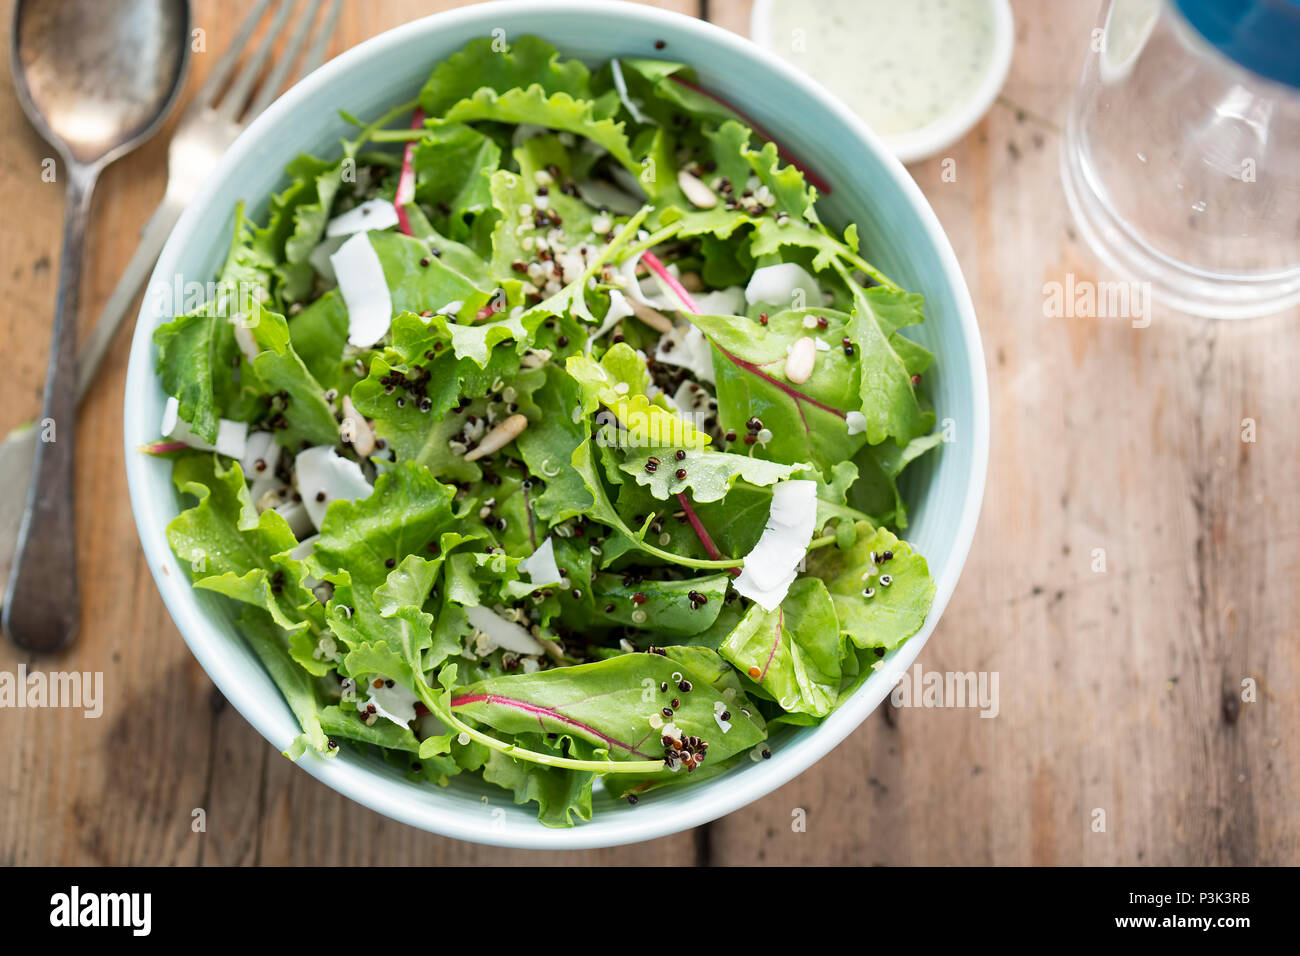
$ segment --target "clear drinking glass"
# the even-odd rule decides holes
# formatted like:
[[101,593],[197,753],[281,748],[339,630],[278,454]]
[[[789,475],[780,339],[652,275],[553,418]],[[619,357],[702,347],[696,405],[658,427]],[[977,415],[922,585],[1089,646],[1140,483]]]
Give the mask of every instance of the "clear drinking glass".
[[1224,319],[1273,313],[1300,302],[1300,0],[1107,0],[1071,107],[1060,161],[1066,195],[1080,230],[1104,262],[1129,280],[1150,284],[1152,296],[1182,311]]

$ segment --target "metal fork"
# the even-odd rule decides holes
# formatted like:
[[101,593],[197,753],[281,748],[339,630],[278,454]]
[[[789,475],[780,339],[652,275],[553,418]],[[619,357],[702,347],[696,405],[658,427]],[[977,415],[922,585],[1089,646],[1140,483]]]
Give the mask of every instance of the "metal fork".
[[[250,39],[273,0],[258,0],[229,46],[183,114],[169,145],[167,188],[163,199],[142,231],[139,246],[100,315],[78,359],[78,398],[84,396],[117,330],[152,268],[175,222],[223,154],[245,127],[271,103],[280,90],[316,20],[323,0],[308,0],[305,13],[287,42],[284,52],[254,95],[254,88],[278,36],[282,33],[297,0],[279,0],[272,23],[239,74],[221,95]],[[310,44],[295,81],[316,69],[323,61],[329,39],[337,22],[343,0],[331,0],[330,8]]]
[[[259,0],[181,118],[169,145],[169,176],[165,196],[142,231],[139,245],[78,356],[77,397],[83,399],[115,334],[149,274],[175,222],[227,148],[249,122],[262,112],[281,90],[304,42],[312,37],[295,81],[321,65],[343,1],[333,0],[314,35],[313,31],[323,0],[310,0],[300,21],[288,39],[283,54],[259,86],[258,80],[277,40],[288,21],[297,0],[280,0],[264,37],[232,82],[231,77],[272,0]],[[23,509],[30,483],[39,429],[29,426],[13,430],[0,446],[0,595],[8,586]]]

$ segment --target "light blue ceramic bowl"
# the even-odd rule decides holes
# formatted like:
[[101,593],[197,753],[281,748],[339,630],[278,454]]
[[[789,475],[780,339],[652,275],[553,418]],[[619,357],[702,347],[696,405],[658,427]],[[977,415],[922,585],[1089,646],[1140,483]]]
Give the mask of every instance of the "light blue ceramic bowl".
[[[953,591],[975,530],[986,474],[989,416],[984,360],[972,302],[952,250],[927,202],[903,168],[850,111],[793,70],[738,36],[697,20],[629,3],[505,2],[479,5],[424,18],[373,38],[325,65],[279,99],[239,138],[181,218],[160,257],[151,284],[211,280],[225,255],[237,199],[260,219],[270,194],[284,187],[283,168],[297,153],[334,154],[348,129],[338,112],[369,118],[416,94],[435,64],[476,36],[538,34],[566,53],[596,64],[616,55],[657,56],[691,63],[704,86],[752,117],[834,187],[822,203],[823,218],[836,225],[856,221],[867,255],[902,285],[926,295],[928,321],[913,335],[937,354],[936,370],[925,383],[941,421],[951,419],[952,441],[909,471],[906,491],[913,510],[908,536],[929,561],[938,588],[933,609],[923,630],[885,660],[883,667],[818,728],[782,729],[771,740],[772,759],[745,765],[704,784],[647,795],[636,807],[599,795],[593,822],[564,831],[542,827],[529,807],[516,807],[504,792],[463,776],[444,788],[410,783],[380,760],[345,753],[331,760],[307,754],[298,763],[328,785],[380,813],[433,832],[472,841],[525,848],[587,848],[636,842],[684,830],[729,813],[788,782],[849,735],[884,698],[927,641]],[[167,607],[189,647],[226,698],[279,750],[300,732],[287,704],[233,625],[230,606],[214,593],[195,591],[167,546],[164,527],[182,506],[170,480],[171,463],[139,453],[138,447],[156,438],[165,398],[154,371],[153,329],[171,317],[147,294],[132,345],[124,408],[126,458],[131,501],[146,557]]]

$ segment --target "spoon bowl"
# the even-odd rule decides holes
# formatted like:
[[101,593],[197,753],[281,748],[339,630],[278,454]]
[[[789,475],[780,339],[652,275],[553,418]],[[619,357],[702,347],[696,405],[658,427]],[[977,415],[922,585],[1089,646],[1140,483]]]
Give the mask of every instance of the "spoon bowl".
[[95,182],[103,167],[143,142],[159,128],[182,89],[190,46],[189,0],[16,0],[11,35],[12,72],[15,92],[32,124],[62,156],[67,188],[62,254],[39,434],[34,429],[26,439],[35,443],[31,476],[4,599],[3,628],[18,645],[30,651],[54,651],[72,642],[80,621],[75,539],[74,464],[77,397],[76,314],[85,232]]
[[47,141],[59,148],[65,160],[104,166],[149,138],[164,120],[181,89],[188,60],[190,18],[187,0],[136,0],[108,3],[97,0],[19,0],[15,7],[12,36],[15,90],[29,119]]

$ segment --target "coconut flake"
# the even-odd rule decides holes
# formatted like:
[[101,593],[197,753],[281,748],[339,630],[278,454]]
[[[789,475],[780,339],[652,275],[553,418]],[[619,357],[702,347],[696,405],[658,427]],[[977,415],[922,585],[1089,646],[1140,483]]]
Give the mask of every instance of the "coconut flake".
[[466,613],[471,625],[483,633],[489,642],[497,647],[525,655],[539,655],[545,652],[543,645],[519,624],[506,620],[482,605],[466,607]]
[[638,106],[629,96],[624,76],[618,58],[611,58],[610,63],[612,78],[620,99],[630,115],[637,123],[647,124],[653,122],[642,113]]
[[698,379],[711,384],[715,382],[712,349],[707,339],[697,327],[687,321],[675,326],[673,332],[661,337],[656,347],[655,361],[688,369]]
[[734,581],[735,589],[770,612],[780,605],[797,574],[798,568],[805,556],[815,530],[817,503],[815,481],[801,479],[780,481],[774,486],[769,516],[765,529],[757,543],[745,558],[742,572]]
[[803,290],[806,303],[821,304],[821,290],[815,279],[797,263],[779,263],[756,269],[745,290],[745,297],[750,304],[763,303],[782,305],[793,302],[795,290]]
[[316,530],[304,502],[288,501],[277,506],[273,509],[285,519],[295,537],[300,539],[304,539]]
[[336,273],[330,259],[342,246],[347,240],[346,235],[325,239],[316,246],[308,257],[308,262],[316,272],[320,276],[332,285],[337,283]]
[[290,558],[298,561],[302,561],[309,557],[314,551],[315,545],[321,535],[314,534],[301,540],[295,548],[290,553]]
[[244,357],[251,365],[261,352],[250,326],[245,323],[244,315],[231,318],[235,341]]
[[375,198],[366,201],[351,209],[335,217],[328,222],[325,233],[327,237],[349,236],[363,231],[387,229],[398,224],[399,221],[395,205],[386,199]]
[[164,438],[181,442],[190,447],[203,451],[215,451],[219,454],[236,459],[243,459],[246,448],[248,428],[246,423],[219,418],[217,439],[215,445],[207,443],[193,434],[188,423],[179,417],[179,401],[174,397],[169,397],[166,403],[160,429]]
[[348,342],[359,347],[370,347],[388,331],[392,315],[392,301],[381,263],[365,232],[353,235],[329,259],[339,285],[339,290],[347,309],[349,326]]
[[549,535],[540,547],[535,550],[529,557],[519,562],[517,568],[528,573],[531,583],[536,586],[555,584],[561,580],[561,575],[554,556],[553,540]]
[[[639,280],[636,275],[636,268],[641,258],[641,254],[624,259],[614,271],[614,279],[628,296],[641,303],[661,311],[673,311],[679,309],[679,304],[675,298],[658,292],[661,287],[657,279],[648,276],[645,280]],[[670,271],[675,268],[675,264],[669,267]]]
[[609,294],[610,304],[604,320],[600,327],[589,337],[585,347],[587,352],[590,353],[594,342],[599,339],[615,326],[621,320],[633,315],[634,311],[627,298],[618,289],[610,289]]
[[854,435],[865,432],[867,427],[867,421],[864,414],[860,411],[849,411],[846,415],[846,420],[848,427],[848,435]]
[[[419,697],[399,682],[393,681],[391,688],[383,675],[372,675],[367,681],[369,695],[362,709],[374,706],[376,714],[389,720],[403,727],[407,727],[416,718],[415,705]],[[373,686],[375,680],[383,681],[378,688]]]
[[[255,431],[248,434],[244,453],[241,457],[241,470],[250,484],[250,497],[256,503],[266,492],[281,484],[275,472],[279,462],[280,449],[272,432],[264,431]],[[260,461],[261,469],[257,468]]]
[[696,297],[695,301],[702,315],[724,315],[735,316],[744,314],[745,306],[745,290],[739,286],[733,286],[728,288],[709,292]]
[[711,398],[712,396],[692,380],[686,379],[681,382],[673,396],[669,398],[669,402],[681,417],[689,421],[699,430],[707,431],[704,422],[715,413],[708,406],[707,400],[703,405],[699,404],[699,397]]
[[336,500],[355,500],[368,497],[373,490],[356,462],[338,455],[332,446],[316,446],[300,452],[295,459],[295,466],[298,488],[313,525],[319,530],[329,502]]
[[[320,537],[320,534],[313,534],[302,539],[290,553],[289,557],[293,560],[304,561],[314,553],[315,546]],[[309,575],[305,575],[302,584],[309,590],[314,590],[322,584],[321,580]],[[321,601],[322,605],[328,601]]]
[[727,733],[731,729],[732,723],[721,716],[728,711],[727,705],[723,701],[719,700],[714,702],[714,719],[722,733]]

